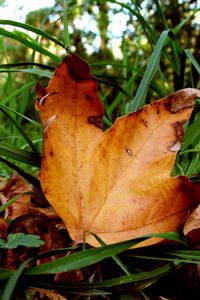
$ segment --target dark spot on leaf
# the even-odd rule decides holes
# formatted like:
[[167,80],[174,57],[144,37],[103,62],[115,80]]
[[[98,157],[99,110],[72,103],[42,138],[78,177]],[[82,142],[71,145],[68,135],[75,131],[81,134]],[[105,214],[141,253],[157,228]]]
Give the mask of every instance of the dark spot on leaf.
[[45,233],[49,233],[49,230],[47,226],[42,226],[41,229],[41,231]]
[[88,94],[86,94],[86,99],[90,101],[94,100],[93,99],[93,97]]
[[183,130],[183,126],[181,122],[177,122],[173,124],[174,130],[175,128],[175,133],[176,137],[174,141],[172,143],[168,148],[169,151],[176,152],[180,149],[180,147],[183,137],[184,132]]
[[173,125],[176,131],[176,136],[178,141],[179,140],[181,143],[182,141],[183,135],[184,133],[183,126],[181,122],[177,122]]
[[131,149],[127,148],[126,151],[130,157],[131,156],[133,155],[133,154]]
[[45,96],[46,92],[45,88],[43,88],[43,86],[39,83],[37,83],[36,86],[36,90],[37,98],[41,98]]
[[41,99],[45,97],[46,93],[46,89],[44,88],[43,87],[40,83],[37,83],[36,86],[36,100],[37,102],[35,103],[40,104]]
[[165,103],[164,101],[164,105],[166,110],[171,112],[171,99],[173,98],[172,94],[171,97],[170,95]]
[[52,158],[54,155],[52,147],[49,153]]
[[147,128],[148,128],[148,121],[146,119],[142,118],[141,121],[142,124]]
[[156,113],[159,114],[160,112],[160,103],[156,103]]
[[88,122],[91,124],[95,125],[97,127],[102,129],[102,116],[89,116],[88,118]]
[[92,80],[96,81],[95,77],[90,74],[90,70],[88,65],[87,62],[78,56],[72,53],[71,53],[64,58],[64,62],[66,63],[72,77],[75,81],[88,80]]

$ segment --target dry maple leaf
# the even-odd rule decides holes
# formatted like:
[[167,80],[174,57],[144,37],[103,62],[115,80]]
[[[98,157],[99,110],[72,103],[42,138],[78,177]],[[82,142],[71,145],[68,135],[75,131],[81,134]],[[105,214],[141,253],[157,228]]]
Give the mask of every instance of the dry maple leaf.
[[[147,233],[175,231],[188,215],[188,213],[196,204],[193,186],[186,177],[172,178],[170,174],[183,136],[183,125],[189,118],[193,108],[195,98],[200,96],[199,92],[194,89],[185,89],[161,100],[145,106],[135,113],[131,113],[124,117],[119,118],[109,130],[102,132],[101,125],[104,110],[97,94],[97,80],[90,74],[88,64],[76,55],[70,53],[56,69],[55,73],[48,86],[45,90],[39,89],[36,107],[40,113],[40,117],[44,127],[44,148],[40,178],[43,191],[49,201],[63,220],[72,239],[76,242],[82,242],[86,233],[85,241],[94,246],[100,245],[90,233],[95,233],[106,243],[113,243],[137,237]],[[151,240],[142,245],[152,244],[156,240]]]
[[200,203],[197,207],[191,214],[187,220],[183,228],[183,233],[189,237],[193,244],[200,245]]

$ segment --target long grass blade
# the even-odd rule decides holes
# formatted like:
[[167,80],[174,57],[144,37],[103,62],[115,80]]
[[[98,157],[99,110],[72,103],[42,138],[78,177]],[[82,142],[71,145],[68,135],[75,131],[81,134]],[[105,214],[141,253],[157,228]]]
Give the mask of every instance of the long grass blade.
[[41,164],[40,160],[36,157],[34,153],[29,151],[23,150],[7,144],[1,143],[0,146],[0,155],[14,160],[20,162],[30,165],[35,167],[40,168],[40,164]]
[[34,50],[42,54],[51,58],[56,64],[60,63],[61,60],[55,55],[44,48],[41,47],[38,43],[34,42],[31,41],[25,38],[21,35],[8,31],[2,28],[0,28],[0,35],[2,35],[13,39]]
[[1,299],[4,300],[8,300],[12,299],[12,296],[15,289],[18,281],[23,272],[29,263],[30,261],[31,263],[32,258],[29,259],[22,263],[20,267],[15,271],[8,281],[6,285]]
[[159,65],[161,52],[165,43],[167,37],[169,33],[169,29],[162,32],[162,33],[151,56],[141,82],[138,88],[135,96],[133,101],[131,102],[129,110],[131,111],[135,111],[140,107],[142,106],[145,101],[145,100],[150,83],[154,76],[157,70]]
[[178,250],[174,249],[173,251],[166,251],[155,253],[153,256],[149,253],[145,255],[135,254],[130,255],[135,258],[150,260],[158,260],[176,262],[174,261],[187,264],[188,263],[199,264],[200,260],[200,251],[198,250]]
[[4,105],[0,103],[0,108],[3,108],[4,110],[8,110],[23,118],[32,124],[37,127],[42,128],[42,125],[40,123],[33,120],[20,113],[15,110],[11,109],[11,108]]
[[27,275],[51,274],[53,274],[60,272],[64,272],[79,269],[98,262],[104,259],[120,253],[124,251],[138,243],[146,239],[148,237],[140,238],[116,244],[106,246],[99,248],[95,248],[75,253],[68,256],[59,258],[56,260],[37,266],[29,268],[25,273]]
[[[200,129],[200,113],[197,113],[194,121],[186,130],[184,136],[184,141],[181,148],[182,151],[181,152],[185,150],[194,142],[195,142],[196,138],[200,136],[199,127]],[[195,151],[197,151],[196,149]]]
[[29,137],[24,130],[22,126],[19,125],[17,121],[15,121],[15,119],[10,115],[1,107],[0,108],[0,112],[1,110],[4,114],[11,122],[19,132],[24,138],[30,147],[38,158],[40,161],[41,157],[41,156],[35,145],[34,145]]
[[13,67],[17,67],[18,69],[18,67],[27,66],[35,66],[39,68],[46,69],[54,71],[55,68],[51,66],[35,62],[21,62],[17,63],[12,63],[4,64],[0,64],[0,69],[8,69]]
[[63,0],[63,17],[64,33],[64,38],[65,48],[70,47],[71,43],[70,42],[70,37],[68,27],[68,5],[66,0]]
[[198,250],[175,250],[173,251],[166,251],[165,253],[170,255],[183,258],[193,260],[197,260],[198,264],[200,261],[200,251]]
[[36,85],[37,81],[32,81],[30,82],[29,82],[25,84],[20,88],[16,90],[10,94],[8,94],[10,95],[6,97],[1,100],[0,102],[1,106],[3,103],[4,105],[8,103],[11,99],[22,93],[31,87],[31,86]]
[[0,268],[0,281],[4,281],[8,279],[13,275],[15,271],[13,270],[6,269],[2,268]]
[[17,166],[13,163],[1,157],[0,158],[0,162],[4,163],[5,164],[14,171],[15,171],[26,180],[37,189],[41,191],[42,190],[41,188],[40,181],[36,178],[23,170],[19,167]]
[[151,237],[158,237],[167,238],[176,241],[185,245],[185,240],[180,239],[178,233],[171,233],[151,234],[138,238],[110,245],[104,246],[100,248],[95,248],[75,253],[70,255],[66,257],[59,258],[56,260],[37,266],[29,268],[25,273],[27,275],[51,274],[54,274],[60,272],[64,272],[79,269],[98,262],[106,258],[111,257],[123,252],[128,249],[145,240]]
[[65,45],[61,42],[59,41],[55,38],[43,31],[35,27],[28,24],[23,23],[11,20],[0,20],[0,24],[5,25],[10,25],[16,27],[22,28],[35,33],[47,39],[52,41],[56,44],[62,47],[63,48],[65,48]]
[[[129,271],[128,270],[124,264],[122,262],[117,255],[111,257],[113,258],[113,259],[120,268],[124,271],[126,275],[130,275]],[[106,246],[105,242],[101,239],[95,234],[93,234],[94,236],[97,240],[101,246]]]
[[[124,94],[125,93],[119,92],[116,97],[107,110],[107,114],[110,116],[113,111],[122,101]],[[124,90],[127,92],[128,90],[128,94],[130,100],[132,97],[129,92],[133,85],[137,76],[137,74],[134,70],[132,73],[132,75],[128,82],[124,84],[123,89]]]
[[189,49],[185,49],[185,52],[189,60],[193,65],[199,74],[200,74],[200,66],[195,58]]
[[43,77],[51,78],[53,73],[48,71],[42,70],[38,68],[37,69],[35,68],[18,69],[13,69],[11,68],[9,69],[0,69],[0,73],[5,73],[5,72],[9,73],[18,72],[26,73],[36,75]]
[[40,281],[35,282],[35,286],[40,286],[49,289],[54,288],[52,289],[63,291],[73,290],[77,289],[80,290],[84,289],[103,288],[107,288],[124,285],[152,279],[157,279],[182,267],[185,264],[177,263],[167,263],[167,264],[161,267],[157,268],[153,270],[142,272],[144,271],[138,272],[140,273],[134,274],[126,275],[115,278],[104,280],[100,282],[95,282],[91,283],[87,282],[77,283],[69,283],[71,284],[63,283],[49,283],[46,281]]
[[24,193],[20,194],[14,197],[5,203],[0,206],[0,213],[7,209],[7,208],[18,200],[23,194]]

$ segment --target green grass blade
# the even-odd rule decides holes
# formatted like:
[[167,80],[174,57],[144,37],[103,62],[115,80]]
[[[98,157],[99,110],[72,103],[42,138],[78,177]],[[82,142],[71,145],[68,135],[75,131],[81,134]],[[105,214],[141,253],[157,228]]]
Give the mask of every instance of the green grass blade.
[[20,198],[21,196],[26,195],[33,195],[33,193],[31,192],[24,192],[26,193],[22,193],[16,196],[9,200],[5,203],[0,206],[0,213],[4,211],[5,210]]
[[35,153],[36,157],[38,157],[39,161],[41,158],[41,156],[34,144],[33,144],[31,140],[28,136],[24,130],[22,126],[19,125],[17,121],[15,121],[15,119],[10,115],[1,107],[0,108],[0,112],[1,110],[4,114],[11,122],[24,138],[34,153]]
[[181,55],[183,51],[182,50],[176,37],[173,33],[174,32],[170,31],[169,34],[171,45],[171,46],[173,53],[173,58],[175,66],[175,71],[180,77],[181,65]]
[[192,12],[188,14],[186,18],[184,19],[172,29],[172,31],[176,36],[180,31],[191,18],[192,16],[193,18],[194,14],[195,14],[200,10],[196,9],[198,10],[193,10]]
[[177,256],[183,258],[189,259],[192,260],[192,259],[200,261],[200,251],[198,250],[175,250],[173,251],[166,251],[165,253],[169,254],[173,256]]
[[37,81],[31,81],[24,85],[20,88],[13,92],[8,96],[4,98],[0,101],[0,104],[4,104],[4,105],[6,104],[13,98],[25,91],[31,87],[31,86],[36,85]]
[[26,180],[31,184],[37,189],[41,191],[42,190],[41,188],[40,181],[36,178],[23,170],[19,167],[17,166],[13,163],[1,157],[0,158],[0,162],[4,163],[5,164],[10,168],[15,171]]
[[[183,151],[189,147],[196,139],[196,138],[200,136],[199,127],[200,129],[200,113],[197,113],[194,121],[186,130],[184,136],[184,141],[182,145],[181,150],[183,150]],[[197,151],[196,149],[195,151]]]
[[[98,79],[98,81],[99,83],[106,84],[106,85],[115,87],[121,92],[129,98],[131,99],[132,97],[128,91],[127,91],[122,87],[118,84],[113,82],[101,79]],[[97,76],[96,76],[97,78],[99,77]]]
[[177,233],[172,232],[170,233],[150,234],[142,237],[110,245],[99,248],[95,248],[75,253],[70,255],[66,257],[62,257],[48,263],[45,263],[41,265],[29,268],[25,273],[27,275],[51,274],[54,274],[60,272],[65,272],[82,268],[92,264],[94,264],[106,258],[111,257],[123,252],[128,249],[150,237],[156,237],[167,238],[176,241],[185,245],[186,241],[181,239]]
[[16,34],[12,32],[6,30],[2,28],[0,28],[0,35],[2,35],[13,39],[21,43],[27,47],[33,49],[33,50],[38,52],[51,58],[57,64],[59,64],[61,60],[58,57],[47,50],[41,47],[37,42],[33,42],[23,37],[22,35]]
[[9,71],[9,68],[15,67],[19,68],[17,67],[28,66],[35,66],[39,68],[46,69],[53,71],[56,69],[54,67],[39,63],[33,62],[18,62],[20,63],[0,64],[0,69],[8,69]]
[[8,110],[12,112],[13,112],[19,116],[23,118],[32,124],[40,128],[42,128],[42,125],[40,123],[33,120],[18,112],[17,111],[10,108],[2,104],[1,103],[4,101],[0,102],[0,109],[1,108],[5,109],[3,110]]
[[[13,75],[9,73],[7,75],[7,81],[6,83],[7,93],[5,93],[9,95],[11,92],[12,94],[13,88]],[[17,106],[16,103],[15,99],[14,98],[10,98],[9,103],[9,108],[10,106],[12,110],[13,109],[15,110]],[[15,117],[14,114],[13,115],[12,113],[13,117]]]
[[196,250],[175,250],[171,251],[163,251],[162,253],[156,254],[154,255],[156,256],[152,256],[148,254],[147,255],[133,254],[132,256],[135,258],[150,260],[157,260],[173,262],[188,264],[188,263],[193,264],[199,264],[200,260],[200,251]]
[[112,122],[104,115],[103,117],[103,121],[104,123],[108,128],[112,126]]
[[120,253],[124,251],[138,243],[146,239],[148,237],[145,237],[110,245],[99,248],[95,248],[83,251],[78,252],[70,255],[66,257],[62,257],[48,263],[45,263],[39,266],[29,268],[25,273],[27,275],[51,274],[53,274],[60,272],[65,272],[82,268],[92,264],[94,264],[104,259]]
[[162,19],[162,23],[163,23],[165,29],[168,29],[168,26],[166,18],[161,5],[160,6],[160,1],[158,0],[154,0],[157,7],[157,11],[159,15],[160,15]]
[[[154,278],[157,279],[178,269],[184,265],[185,264],[177,263],[179,262],[172,264],[170,263],[163,266],[150,271],[141,272],[137,274],[133,274],[121,276],[114,278],[102,281],[103,282],[95,282],[91,283],[87,282],[79,283],[71,283],[69,284],[56,282],[58,283],[49,283],[46,281],[43,282],[42,280],[38,281],[39,285],[37,283],[37,279],[36,282],[32,285],[42,287],[48,289],[52,289],[52,288],[56,290],[64,291],[88,289],[101,288],[108,288],[123,285],[142,281],[147,280]],[[0,269],[1,273],[0,278],[4,279],[8,279],[9,278],[13,275],[14,271],[12,271],[4,269]]]
[[134,259],[135,258],[147,260],[164,261],[172,262],[173,263],[175,262],[179,264],[179,263],[182,264],[199,264],[199,259],[197,260],[183,258],[177,257],[174,255],[174,257],[168,257],[160,255],[161,256],[157,255],[156,256],[146,255],[133,255]]
[[15,271],[13,270],[6,269],[2,268],[0,268],[0,282],[8,279],[13,275]]
[[18,72],[26,73],[36,75],[43,77],[51,78],[53,74],[53,72],[42,70],[38,68],[37,69],[35,68],[27,68],[25,69],[0,69],[0,73],[5,73],[5,72],[9,73]]
[[130,70],[137,71],[137,69],[135,67],[128,65],[116,63],[111,62],[107,61],[101,61],[92,63],[89,64],[91,68],[92,66],[93,68],[101,66],[109,66],[117,68],[122,68],[122,69],[124,68]]
[[8,144],[0,143],[0,155],[14,160],[20,162],[33,166],[39,168],[41,163],[38,159],[33,152],[28,151],[20,149]]
[[185,264],[177,263],[167,263],[167,264],[161,267],[157,268],[153,270],[142,272],[135,274],[126,275],[115,278],[104,280],[100,282],[95,282],[89,283],[91,282],[70,283],[70,284],[58,282],[56,283],[49,283],[45,281],[36,282],[34,286],[38,286],[49,289],[53,288],[53,289],[62,291],[75,290],[103,288],[110,288],[112,287],[124,285],[152,279],[152,278],[157,279],[178,269],[182,267]]
[[70,37],[68,27],[68,5],[66,0],[63,0],[64,4],[63,2],[63,17],[64,33],[64,40],[65,48],[70,47],[71,43],[70,42]]
[[98,288],[99,287],[111,287],[126,284],[140,281],[147,280],[153,278],[161,277],[173,271],[182,266],[182,265],[177,263],[176,265],[170,263],[168,264],[167,264],[163,267],[158,268],[151,271],[141,272],[137,274],[121,276],[118,278],[116,278],[103,281],[105,282],[94,283],[93,286],[94,287]]
[[185,49],[185,52],[190,62],[195,68],[200,75],[200,66],[197,61],[194,57],[190,50],[189,49]]
[[8,281],[6,285],[1,299],[4,300],[10,300],[12,299],[12,295],[16,287],[17,283],[23,272],[29,263],[32,259],[32,257],[21,264],[19,268],[15,271]]
[[47,39],[52,41],[56,44],[62,47],[63,48],[65,48],[65,45],[50,35],[39,29],[33,26],[24,23],[16,22],[18,21],[8,20],[0,20],[0,24],[5,25],[10,25],[16,27],[22,28],[35,33]]
[[[121,103],[124,95],[124,93],[120,92],[119,92],[116,97],[107,110],[107,113],[110,117],[111,115],[111,114],[116,107]],[[137,76],[137,73],[134,71],[133,70],[131,78],[129,80],[125,85],[124,83],[123,90],[124,90],[129,92],[133,85]],[[132,99],[132,95],[128,94],[129,98]]]
[[[129,271],[128,270],[124,264],[122,262],[117,255],[111,257],[113,258],[113,259],[120,268],[124,271],[126,275],[130,275]],[[106,246],[105,242],[101,239],[95,234],[93,234],[94,236],[97,240],[101,246]]]
[[133,101],[131,102],[130,107],[130,111],[135,111],[140,107],[142,106],[145,101],[145,100],[150,83],[154,76],[157,70],[159,65],[161,52],[166,41],[166,39],[169,33],[169,29],[162,32],[162,33],[151,56],[141,82],[138,88],[135,96]]
[[23,194],[24,193],[20,194],[14,197],[5,203],[0,206],[0,213],[4,211],[5,210],[17,200],[23,195]]

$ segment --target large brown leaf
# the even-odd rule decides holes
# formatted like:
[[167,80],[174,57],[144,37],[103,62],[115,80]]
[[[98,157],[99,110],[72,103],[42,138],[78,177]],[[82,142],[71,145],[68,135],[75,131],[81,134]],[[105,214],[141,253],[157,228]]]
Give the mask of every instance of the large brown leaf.
[[[103,132],[101,128],[101,122],[104,111],[97,94],[97,81],[89,72],[89,68],[86,62],[74,54],[69,54],[58,67],[46,90],[38,89],[38,97],[36,105],[44,128],[44,150],[40,177],[43,191],[49,201],[63,220],[74,242],[82,242],[86,231],[86,242],[94,246],[98,245],[95,239],[89,232],[96,233],[105,243],[112,243],[140,236],[147,233],[175,231],[188,215],[189,211],[195,206],[194,187],[186,177],[172,178],[170,174],[183,136],[183,125],[189,118],[193,108],[195,97],[200,96],[196,89],[185,89],[161,100],[145,106],[137,112],[118,119],[109,131]],[[156,242],[151,239],[150,243]]]

